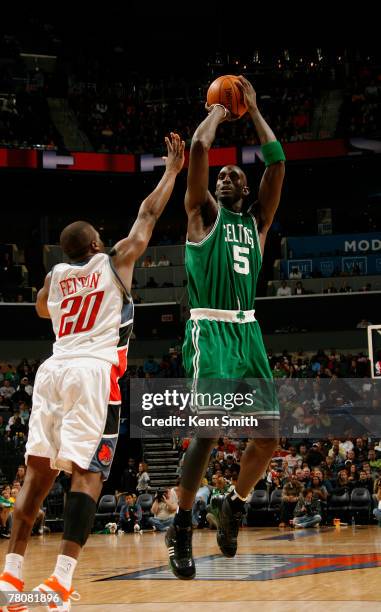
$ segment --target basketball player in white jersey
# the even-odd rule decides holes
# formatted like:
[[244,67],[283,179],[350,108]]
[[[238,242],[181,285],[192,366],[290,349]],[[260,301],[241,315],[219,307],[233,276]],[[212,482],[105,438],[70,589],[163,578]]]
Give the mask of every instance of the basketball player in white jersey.
[[[26,451],[27,472],[24,484],[18,496],[13,515],[13,526],[3,574],[0,578],[0,591],[22,591],[22,569],[25,550],[37,514],[60,470],[71,473],[72,479],[64,510],[64,533],[56,566],[51,576],[35,589],[41,593],[57,593],[63,602],[53,609],[62,612],[70,609],[73,592],[71,582],[79,554],[90,532],[103,482],[109,474],[118,436],[121,397],[118,382],[126,369],[128,344],[133,322],[133,305],[130,292],[134,264],[146,249],[156,222],[163,211],[172,193],[176,177],[184,164],[184,143],[177,134],[171,133],[170,139],[166,138],[167,152],[165,172],[155,189],[142,203],[136,220],[128,236],[116,244],[109,255],[105,254],[103,244],[97,231],[90,224],[80,221],[71,224],[62,231],[60,243],[70,262],[59,264],[47,275],[44,286],[38,293],[36,307],[39,317],[51,318],[56,338],[52,355],[39,369],[36,378]],[[28,610],[24,607],[0,606],[0,610]]]

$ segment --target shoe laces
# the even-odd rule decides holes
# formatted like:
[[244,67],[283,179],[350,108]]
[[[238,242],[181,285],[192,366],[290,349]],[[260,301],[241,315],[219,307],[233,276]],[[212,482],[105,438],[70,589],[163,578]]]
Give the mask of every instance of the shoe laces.
[[81,595],[77,591],[73,591],[70,595],[70,599],[75,602],[79,601],[81,599]]

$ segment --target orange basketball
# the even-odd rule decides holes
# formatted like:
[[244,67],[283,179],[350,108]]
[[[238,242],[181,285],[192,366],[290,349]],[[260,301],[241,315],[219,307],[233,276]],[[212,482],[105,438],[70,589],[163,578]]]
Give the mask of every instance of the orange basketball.
[[244,98],[243,94],[237,85],[238,79],[235,75],[225,75],[219,77],[210,84],[207,94],[207,104],[210,105],[218,103],[226,107],[230,112],[233,119],[237,119],[244,115],[247,111],[247,108],[244,102]]

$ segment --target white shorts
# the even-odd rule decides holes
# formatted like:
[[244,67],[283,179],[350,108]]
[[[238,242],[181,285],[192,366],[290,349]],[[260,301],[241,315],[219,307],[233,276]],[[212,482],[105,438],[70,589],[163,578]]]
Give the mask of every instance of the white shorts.
[[86,470],[102,473],[105,480],[109,476],[119,431],[120,402],[110,402],[110,385],[113,365],[103,360],[88,358],[62,359],[51,357],[40,366],[35,381],[33,396],[33,406],[29,423],[29,433],[26,449],[25,463],[31,455],[50,459],[51,468],[65,471],[71,473],[73,463]]

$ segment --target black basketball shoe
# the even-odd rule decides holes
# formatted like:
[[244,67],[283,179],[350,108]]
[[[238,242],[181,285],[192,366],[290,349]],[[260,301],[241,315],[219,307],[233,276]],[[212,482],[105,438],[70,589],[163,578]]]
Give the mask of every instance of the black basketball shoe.
[[183,527],[173,524],[167,530],[165,538],[165,542],[168,550],[170,567],[173,573],[178,579],[189,580],[194,578],[196,574],[195,565],[192,555],[192,526]]
[[229,501],[230,496],[226,496],[223,500],[220,506],[219,511],[216,515],[218,527],[217,528],[217,542],[223,555],[230,558],[235,556],[237,551],[237,537],[243,514],[241,511],[235,513]]

